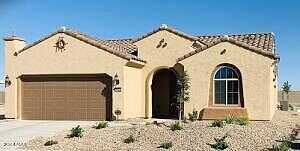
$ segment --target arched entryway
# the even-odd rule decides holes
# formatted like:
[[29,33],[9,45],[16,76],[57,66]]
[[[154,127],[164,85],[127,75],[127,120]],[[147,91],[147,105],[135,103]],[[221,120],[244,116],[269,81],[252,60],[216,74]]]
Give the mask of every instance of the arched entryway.
[[152,117],[157,118],[178,118],[178,110],[176,101],[175,96],[176,90],[175,92],[176,80],[176,72],[174,69],[170,68],[165,68],[159,70],[154,73],[152,80],[151,88],[152,92]]

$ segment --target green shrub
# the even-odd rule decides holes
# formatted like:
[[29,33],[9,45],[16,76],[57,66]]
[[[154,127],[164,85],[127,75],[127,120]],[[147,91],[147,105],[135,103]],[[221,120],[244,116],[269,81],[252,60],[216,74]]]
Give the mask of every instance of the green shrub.
[[227,148],[228,148],[228,144],[225,140],[227,137],[227,135],[226,135],[221,138],[214,138],[214,139],[216,143],[212,144],[208,144],[212,147],[210,148],[213,148],[217,150],[223,150]]
[[164,142],[163,144],[162,142],[158,148],[169,149],[173,146],[172,142]]
[[150,123],[152,122],[147,121],[149,122],[146,122],[145,125],[147,125],[147,126],[152,124]]
[[290,138],[286,137],[283,137],[282,141],[281,139],[281,144],[279,145],[273,145],[272,148],[269,148],[266,150],[271,151],[288,151],[291,147],[292,143]]
[[177,121],[173,124],[171,124],[171,129],[172,131],[181,130],[183,128],[181,124],[180,125],[179,121]]
[[227,116],[224,120],[226,124],[234,124],[236,120],[237,119],[233,116]]
[[97,124],[93,127],[96,129],[100,129],[105,128],[109,125],[108,124],[107,122],[98,122],[100,123],[95,123]]
[[194,110],[193,111],[192,113],[188,113],[189,119],[189,120],[193,122],[197,120],[198,118],[198,111]]
[[47,141],[44,145],[45,146],[51,146],[55,144],[59,144],[58,143],[57,141],[49,140],[51,141]]
[[71,134],[69,134],[69,137],[72,137],[70,138],[75,137],[80,137],[80,139],[83,135],[84,129],[80,127],[80,125],[77,126],[72,128],[71,130]]
[[236,118],[235,123],[239,125],[244,125],[245,126],[249,124],[249,119],[246,117],[239,117],[241,118]]
[[221,120],[216,120],[212,122],[211,127],[220,127],[220,128],[224,127],[224,122]]
[[133,143],[135,140],[133,136],[134,135],[130,135],[129,137],[124,140],[125,141],[123,142],[128,144],[129,143]]
[[294,106],[291,104],[289,104],[288,107],[290,111],[294,111]]
[[183,123],[188,123],[188,119],[185,115],[183,118]]

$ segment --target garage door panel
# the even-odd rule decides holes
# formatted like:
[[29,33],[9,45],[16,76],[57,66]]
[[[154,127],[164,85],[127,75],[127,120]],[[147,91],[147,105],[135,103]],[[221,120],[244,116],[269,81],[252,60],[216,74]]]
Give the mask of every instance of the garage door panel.
[[40,119],[40,114],[42,113],[36,112],[35,113],[35,109],[31,108],[27,108],[27,110],[24,110],[23,113],[23,118],[27,119],[36,120]]
[[89,109],[87,113],[87,116],[88,120],[104,119],[106,118],[105,115],[105,111],[104,107],[101,111],[100,109],[101,112],[99,112],[99,108],[97,109]]
[[110,93],[105,89],[109,89],[111,87],[106,83],[111,83],[104,79],[97,81],[94,79],[91,80],[87,78],[74,78],[54,78],[54,80],[48,77],[44,79],[42,78],[34,79],[26,80],[22,82],[22,119],[34,119],[57,120],[106,120],[108,116],[106,107],[109,107],[107,100],[111,100],[112,99],[105,96],[111,96],[108,94],[102,94],[104,93]]

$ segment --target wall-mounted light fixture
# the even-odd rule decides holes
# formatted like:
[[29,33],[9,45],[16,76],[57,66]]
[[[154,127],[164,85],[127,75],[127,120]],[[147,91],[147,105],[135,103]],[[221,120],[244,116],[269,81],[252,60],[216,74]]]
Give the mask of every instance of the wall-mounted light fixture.
[[119,78],[117,74],[115,74],[115,75],[112,82],[113,82],[112,85],[113,83],[113,88],[114,92],[121,92],[121,87],[119,86],[120,82]]
[[5,87],[7,87],[11,85],[11,82],[8,75],[6,75],[5,78]]
[[119,78],[117,74],[118,73],[116,73],[113,80],[113,86],[115,86],[119,85],[120,81],[119,82]]

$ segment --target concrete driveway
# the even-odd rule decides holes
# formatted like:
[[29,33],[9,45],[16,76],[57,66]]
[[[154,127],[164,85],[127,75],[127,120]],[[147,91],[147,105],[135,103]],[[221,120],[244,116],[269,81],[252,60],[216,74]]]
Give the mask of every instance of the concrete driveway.
[[14,150],[19,147],[22,146],[26,145],[27,141],[36,137],[44,136],[46,137],[50,137],[56,134],[61,131],[65,130],[69,130],[73,127],[79,125],[83,127],[90,126],[94,125],[97,122],[93,121],[51,121],[29,120],[0,120],[0,150]]

